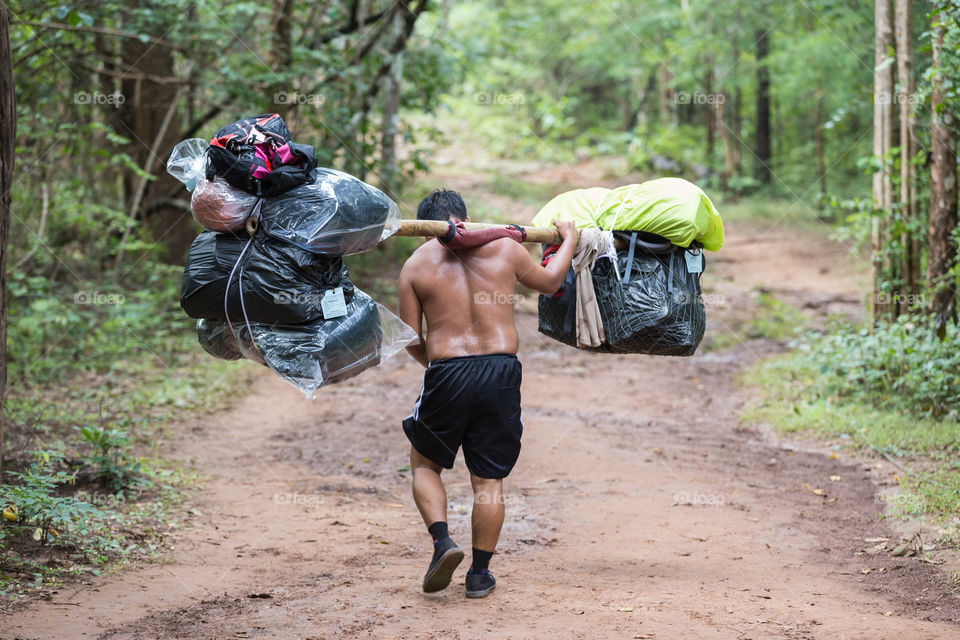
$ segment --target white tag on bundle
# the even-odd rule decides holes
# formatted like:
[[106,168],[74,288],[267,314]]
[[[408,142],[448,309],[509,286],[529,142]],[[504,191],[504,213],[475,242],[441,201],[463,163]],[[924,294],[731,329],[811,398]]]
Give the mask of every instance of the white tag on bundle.
[[348,315],[342,286],[336,288],[325,292],[321,301],[321,308],[324,319],[328,320]]
[[703,270],[703,260],[702,251],[698,249],[688,249],[684,254],[688,273],[701,273]]

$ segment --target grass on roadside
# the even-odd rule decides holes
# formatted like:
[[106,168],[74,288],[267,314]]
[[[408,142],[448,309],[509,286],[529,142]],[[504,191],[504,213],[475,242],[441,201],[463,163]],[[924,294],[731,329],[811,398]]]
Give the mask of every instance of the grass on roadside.
[[869,333],[847,326],[836,326],[828,336],[810,334],[799,341],[795,352],[759,362],[743,374],[743,383],[759,390],[759,398],[743,417],[749,422],[763,422],[783,433],[798,433],[832,441],[850,450],[897,457],[909,471],[899,476],[900,493],[892,501],[892,514],[904,518],[924,518],[942,527],[941,535],[953,544],[960,544],[960,461],[960,415],[960,335],[955,327],[943,343],[930,333],[922,319],[903,319]]

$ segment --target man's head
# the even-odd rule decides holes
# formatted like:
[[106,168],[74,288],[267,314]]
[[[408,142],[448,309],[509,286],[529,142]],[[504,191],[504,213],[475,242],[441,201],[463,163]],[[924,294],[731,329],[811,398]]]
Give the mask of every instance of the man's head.
[[460,195],[456,191],[439,189],[434,191],[421,201],[418,207],[417,220],[434,220],[447,221],[452,217],[461,221],[466,221],[468,216],[465,205]]

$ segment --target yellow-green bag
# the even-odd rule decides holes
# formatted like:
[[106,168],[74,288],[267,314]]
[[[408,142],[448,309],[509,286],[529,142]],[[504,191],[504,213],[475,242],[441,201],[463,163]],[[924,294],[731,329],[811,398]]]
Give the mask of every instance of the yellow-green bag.
[[696,239],[708,250],[717,251],[723,246],[724,234],[721,218],[709,197],[697,186],[681,178],[661,178],[633,185],[622,186],[609,192],[600,204],[594,217],[595,226],[607,230],[623,230],[644,231],[660,235],[676,245],[686,247]]
[[572,220],[578,228],[597,228],[595,216],[602,202],[611,190],[599,187],[592,188],[573,190],[560,194],[550,201],[536,214],[531,223],[534,227],[551,227],[554,220]]

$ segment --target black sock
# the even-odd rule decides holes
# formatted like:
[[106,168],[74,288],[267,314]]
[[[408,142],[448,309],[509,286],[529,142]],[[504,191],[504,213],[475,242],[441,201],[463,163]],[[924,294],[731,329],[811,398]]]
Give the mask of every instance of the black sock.
[[433,538],[435,546],[439,542],[449,537],[448,530],[448,524],[443,521],[436,521],[428,527],[428,531]]
[[494,552],[480,550],[476,548],[473,548],[473,557],[471,569],[475,573],[481,573],[487,571],[490,560]]

